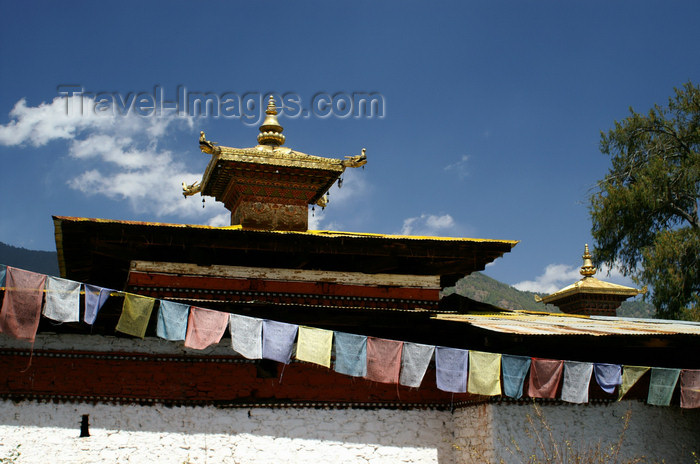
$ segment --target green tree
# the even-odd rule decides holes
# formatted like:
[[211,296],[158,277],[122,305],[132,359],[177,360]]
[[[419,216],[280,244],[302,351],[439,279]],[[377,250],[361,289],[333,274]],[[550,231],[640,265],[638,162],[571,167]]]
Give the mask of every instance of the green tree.
[[648,296],[662,317],[700,320],[700,220],[698,214],[700,195],[700,88],[690,82],[677,89],[665,108],[656,105],[645,115],[637,113],[630,107],[630,115],[606,133],[601,131],[600,151],[611,157],[612,166],[590,199],[590,212],[592,219],[592,233],[596,243],[594,255],[597,262],[619,267],[624,274],[630,276],[638,283],[647,284],[653,288]]

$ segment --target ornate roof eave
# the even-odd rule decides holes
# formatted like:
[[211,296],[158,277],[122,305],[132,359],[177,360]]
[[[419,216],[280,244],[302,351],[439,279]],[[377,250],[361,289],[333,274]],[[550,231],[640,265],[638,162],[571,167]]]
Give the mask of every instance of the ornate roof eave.
[[580,274],[584,276],[582,279],[556,292],[544,297],[535,296],[535,300],[547,304],[554,304],[566,298],[576,295],[586,295],[617,296],[623,299],[647,293],[647,288],[645,287],[641,290],[634,288],[602,281],[594,277],[596,269],[592,262],[592,257],[589,251],[588,244],[586,244],[583,256],[583,264],[580,270]]

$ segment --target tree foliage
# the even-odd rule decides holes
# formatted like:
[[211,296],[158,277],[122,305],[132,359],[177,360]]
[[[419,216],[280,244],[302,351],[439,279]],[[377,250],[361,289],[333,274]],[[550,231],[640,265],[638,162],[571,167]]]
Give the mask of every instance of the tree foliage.
[[596,242],[594,253],[595,261],[618,266],[624,274],[632,277],[636,282],[650,285],[653,289],[649,296],[661,317],[700,319],[700,220],[697,212],[700,199],[700,88],[689,82],[676,91],[666,107],[656,105],[645,115],[637,113],[630,108],[630,116],[615,124],[614,128],[601,134],[600,151],[611,157],[612,166],[591,197],[592,234]]

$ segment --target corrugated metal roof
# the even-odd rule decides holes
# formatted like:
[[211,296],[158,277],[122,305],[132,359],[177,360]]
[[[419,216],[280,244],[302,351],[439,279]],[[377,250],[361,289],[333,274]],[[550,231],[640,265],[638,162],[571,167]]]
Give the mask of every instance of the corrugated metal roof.
[[587,335],[598,336],[621,335],[700,335],[700,323],[682,321],[647,319],[638,319],[615,317],[569,315],[520,311],[514,311],[495,314],[444,314],[436,315],[433,319],[459,322],[463,322],[477,327],[497,332],[526,335]]

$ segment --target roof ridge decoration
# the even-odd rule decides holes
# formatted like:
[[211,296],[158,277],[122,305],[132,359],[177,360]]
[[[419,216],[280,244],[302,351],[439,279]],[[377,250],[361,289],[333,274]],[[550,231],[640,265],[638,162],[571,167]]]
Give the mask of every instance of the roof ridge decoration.
[[582,257],[583,263],[579,271],[583,278],[578,281],[544,297],[535,296],[535,301],[557,306],[565,313],[612,316],[616,316],[616,310],[625,299],[638,295],[646,293],[648,288],[638,289],[603,281],[594,277],[596,270],[587,243]]
[[248,229],[305,231],[308,227],[308,205],[324,207],[328,204],[328,191],[337,180],[339,188],[341,183],[340,177],[346,168],[363,167],[367,160],[365,148],[360,154],[339,159],[308,155],[285,146],[285,137],[282,133],[283,129],[277,118],[278,113],[274,97],[270,94],[265,118],[259,129],[256,146],[245,148],[226,147],[206,139],[205,131],[200,131],[199,146],[202,152],[211,155],[211,159],[200,181],[189,184],[182,182],[182,191],[185,198],[198,193],[204,196],[211,196],[223,203],[231,213],[231,225],[239,225]]

